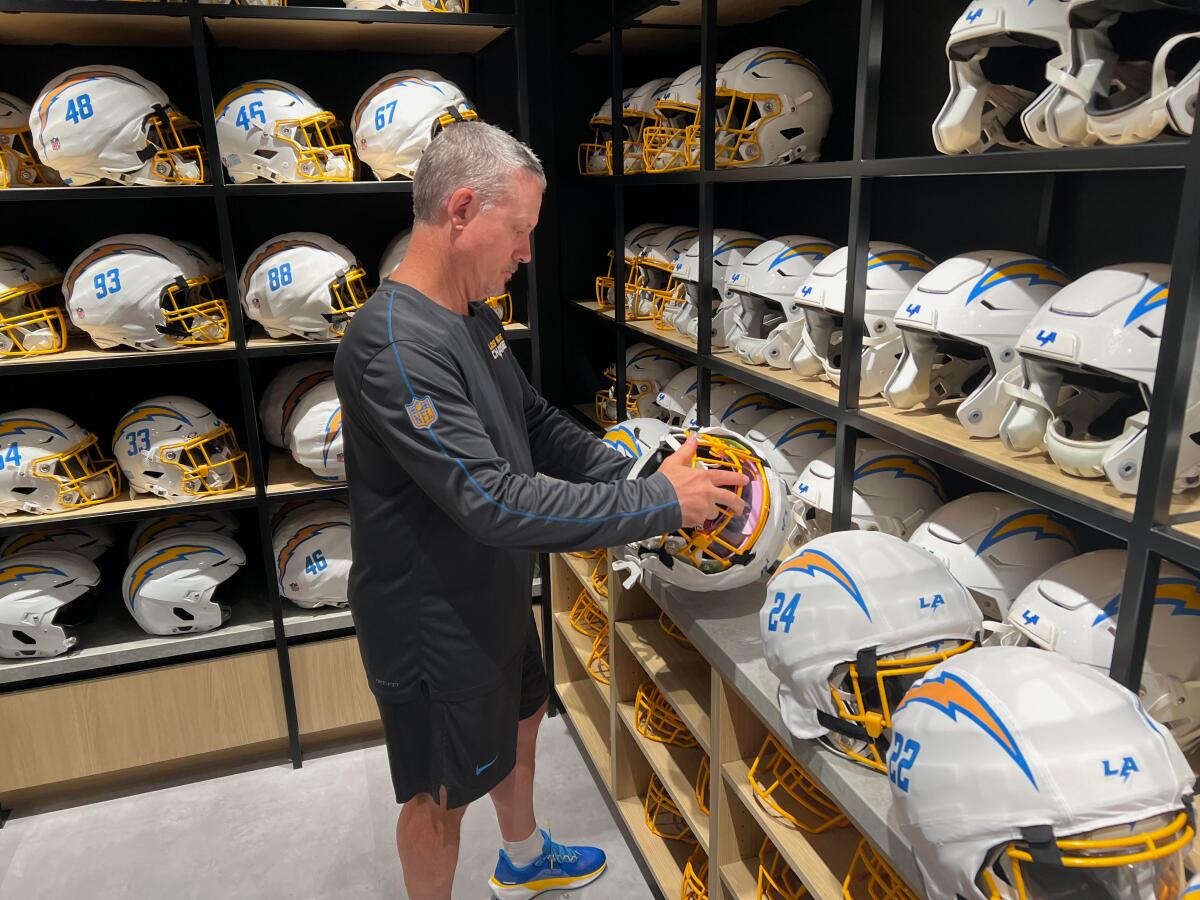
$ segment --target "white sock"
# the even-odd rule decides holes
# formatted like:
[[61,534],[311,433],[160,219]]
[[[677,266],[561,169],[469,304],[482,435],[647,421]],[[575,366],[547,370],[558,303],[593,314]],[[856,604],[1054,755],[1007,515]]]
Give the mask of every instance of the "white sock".
[[540,829],[536,827],[530,836],[523,840],[515,842],[503,841],[503,849],[515,867],[522,868],[531,864],[540,856],[544,845],[544,839]]

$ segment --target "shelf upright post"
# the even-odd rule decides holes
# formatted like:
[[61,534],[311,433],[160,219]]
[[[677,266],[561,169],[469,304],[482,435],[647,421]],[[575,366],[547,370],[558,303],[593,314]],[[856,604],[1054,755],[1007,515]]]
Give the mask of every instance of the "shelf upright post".
[[1200,279],[1197,272],[1197,248],[1200,244],[1200,141],[1189,137],[1182,195],[1173,248],[1171,276],[1150,410],[1128,550],[1120,613],[1110,675],[1135,693],[1139,688],[1145,658],[1161,558],[1152,548],[1154,528],[1169,526],[1174,473],[1183,436],[1183,416],[1187,407],[1200,325]]
[[701,42],[700,167],[698,215],[699,248],[697,344],[698,367],[697,420],[701,427],[710,425],[711,368],[709,364],[713,358],[712,339],[712,279],[714,243],[715,179],[715,81],[718,62],[717,33],[718,25],[717,0],[703,0],[701,11]]
[[213,41],[199,9],[190,12],[191,33],[205,142],[209,152],[209,167],[220,239],[231,325],[234,334],[243,408],[243,431],[250,456],[255,486],[260,543],[264,567],[265,589],[271,608],[284,709],[288,732],[290,757],[293,767],[298,768],[302,765],[302,751],[292,674],[275,569],[273,543],[270,528],[270,510],[266,492],[267,474],[258,423],[240,302],[237,261],[233,243],[225,182],[219,156],[209,59]]
[[610,27],[611,67],[611,125],[610,136],[613,195],[613,226],[612,230],[613,250],[613,296],[616,339],[616,358],[614,362],[616,376],[614,405],[617,422],[624,421],[627,374],[625,368],[627,337],[625,332],[626,310],[625,298],[624,221],[624,131],[622,101],[623,87],[623,21],[618,8],[618,0],[612,0]]
[[[860,404],[860,395],[864,300],[866,285],[866,272],[872,211],[872,180],[860,172],[851,176],[846,289],[844,305],[841,373],[839,383],[839,409],[846,412],[857,410]],[[852,157],[858,163],[875,155],[879,98],[879,81],[882,50],[883,0],[860,0],[860,24],[855,118]],[[857,434],[847,416],[839,419],[836,438],[835,485],[833,516],[833,529],[840,530],[850,529]]]

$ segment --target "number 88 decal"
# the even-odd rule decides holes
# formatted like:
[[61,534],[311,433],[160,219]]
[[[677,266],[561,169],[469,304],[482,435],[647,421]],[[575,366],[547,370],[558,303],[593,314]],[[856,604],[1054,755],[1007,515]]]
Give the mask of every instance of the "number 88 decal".
[[906,738],[897,731],[894,735],[891,751],[888,758],[888,771],[889,779],[903,792],[908,792],[910,782],[905,773],[911,769],[919,754],[922,745],[917,741]]

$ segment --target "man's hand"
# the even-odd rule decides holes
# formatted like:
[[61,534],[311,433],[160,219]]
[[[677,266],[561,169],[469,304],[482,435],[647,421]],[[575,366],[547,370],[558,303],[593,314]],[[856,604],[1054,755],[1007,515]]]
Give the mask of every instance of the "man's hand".
[[682,514],[682,527],[696,527],[717,516],[721,507],[737,515],[743,511],[745,502],[733,492],[723,488],[744,485],[750,480],[745,475],[721,468],[706,469],[702,467],[692,468],[692,462],[698,447],[697,438],[693,435],[674,453],[661,464],[658,471],[666,475],[675,490]]

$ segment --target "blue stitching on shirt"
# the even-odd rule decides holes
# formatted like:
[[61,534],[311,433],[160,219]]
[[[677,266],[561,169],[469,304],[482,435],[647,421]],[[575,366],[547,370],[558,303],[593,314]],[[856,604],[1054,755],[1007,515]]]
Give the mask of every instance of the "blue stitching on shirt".
[[[451,460],[460,468],[471,484],[482,496],[488,502],[506,513],[525,518],[553,522],[588,524],[598,524],[614,520],[651,513],[671,508],[678,504],[677,500],[647,508],[600,517],[578,517],[535,514],[514,509],[497,500],[474,478],[460,458],[455,457],[449,454],[432,427],[423,430],[431,436],[443,456]],[[389,341],[411,399],[416,397],[397,347],[393,329],[393,308],[395,292],[389,293],[389,318],[388,323]]]

